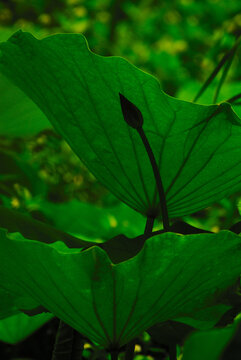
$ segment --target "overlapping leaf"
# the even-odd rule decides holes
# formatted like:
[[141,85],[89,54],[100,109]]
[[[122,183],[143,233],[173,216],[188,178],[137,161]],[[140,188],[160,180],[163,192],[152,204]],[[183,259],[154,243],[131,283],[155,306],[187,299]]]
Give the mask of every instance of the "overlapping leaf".
[[74,237],[65,232],[58,230],[51,226],[42,222],[33,219],[29,216],[23,214],[14,210],[10,209],[0,206],[0,227],[6,229],[10,232],[18,232],[22,234],[25,238],[30,239],[34,238],[39,241],[50,243],[58,241],[62,241],[70,247],[77,247],[81,248],[93,245],[91,242],[85,241]]
[[[89,240],[101,240],[101,242],[108,240],[120,234],[124,234],[129,237],[139,236],[144,231],[145,225],[145,218],[122,203],[121,203],[116,206],[101,208],[91,204],[78,201],[74,199],[71,202],[61,203],[41,202],[41,210],[46,216],[52,220],[57,228],[64,231]],[[93,218],[95,222],[95,226],[93,226]]]
[[[68,247],[81,249],[88,248],[96,244],[100,243],[99,246],[103,248],[114,262],[119,262],[129,258],[137,254],[142,247],[148,235],[141,235],[135,238],[129,238],[122,234],[110,239],[104,243],[104,239],[99,239],[98,234],[103,235],[103,227],[99,234],[98,227],[91,232],[95,240],[89,241],[73,236],[63,231],[58,230],[51,226],[42,222],[35,220],[28,216],[7,208],[0,206],[0,227],[5,229],[10,232],[18,232],[27,239],[32,239],[49,244],[57,241],[61,241],[67,245]],[[85,220],[81,218],[81,213],[79,213],[80,223]],[[89,239],[90,233],[86,234],[85,238]],[[5,302],[9,302],[7,298]],[[2,297],[5,299],[6,295]],[[97,214],[101,217],[100,213]],[[0,315],[1,317],[1,310]]]
[[241,188],[241,122],[227,103],[216,106],[203,106],[178,100],[168,96],[161,91],[159,83],[155,78],[139,70],[121,57],[101,57],[89,51],[85,38],[80,35],[55,35],[39,41],[27,33],[18,32],[7,42],[1,44],[1,71],[27,94],[40,108],[77,154],[87,165],[94,175],[120,199],[133,208],[144,214],[148,214],[151,210],[159,208],[153,173],[142,143],[134,129],[130,129],[123,119],[119,99],[119,92],[136,105],[144,116],[144,129],[157,159],[164,186],[170,216],[178,216],[196,211]]
[[225,328],[219,329],[214,329],[209,331],[197,332],[191,335],[187,340],[184,346],[183,356],[182,359],[185,360],[201,360],[205,359],[214,360],[219,360],[221,355],[234,335],[237,330],[238,324],[240,323],[240,319],[235,321],[235,323]]
[[[142,250],[134,257],[116,265],[112,264],[105,251],[95,246],[82,252],[78,249],[69,249],[61,241],[50,245],[25,239],[17,234],[7,235],[6,231],[1,231],[0,250],[0,286],[7,291],[14,293],[16,306],[23,309],[31,308],[41,305],[83,334],[102,346],[107,347],[121,346],[135,337],[142,331],[157,323],[182,316],[191,314],[218,301],[218,295],[239,276],[241,265],[241,237],[226,230],[217,234],[202,234],[185,236],[169,233],[155,236],[147,240]],[[228,266],[222,265],[228,262]]]
[[34,332],[38,329],[53,317],[53,315],[49,313],[45,313],[37,315],[31,317],[23,313],[20,313],[13,315],[4,319],[0,320],[0,341],[2,341],[11,344],[15,344],[23,340]]

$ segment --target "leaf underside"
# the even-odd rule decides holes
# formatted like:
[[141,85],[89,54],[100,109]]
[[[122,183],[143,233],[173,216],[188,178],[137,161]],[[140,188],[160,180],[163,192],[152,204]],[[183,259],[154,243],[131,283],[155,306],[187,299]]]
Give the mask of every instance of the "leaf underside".
[[[115,265],[110,260],[105,252],[97,246],[84,251],[77,249],[69,249],[62,243],[47,244],[25,239],[19,234],[7,234],[5,230],[1,230],[0,249],[0,292],[2,288],[15,296],[15,305],[20,309],[31,309],[41,305],[45,308],[94,342],[106,348],[122,346],[137,336],[141,332],[158,323],[184,316],[190,316],[203,308],[212,306],[219,302],[219,295],[237,279],[240,273],[241,261],[241,237],[225,230],[217,234],[178,235],[173,233],[168,233],[155,236],[147,240],[143,248],[135,257]],[[217,319],[221,318],[219,311]]]
[[159,167],[166,196],[169,215],[175,217],[195,212],[240,189],[241,179],[241,122],[229,104],[206,106],[199,105],[172,98],[161,91],[159,82],[153,77],[141,71],[121,57],[104,57],[96,55],[89,50],[86,40],[82,35],[73,34],[55,35],[38,41],[29,33],[18,32],[5,43],[1,44],[1,53],[0,68],[3,73],[26,93],[39,107],[58,131],[95,176],[115,195],[131,207],[145,215],[154,210],[160,211],[155,181],[149,160],[142,143],[135,129],[130,128],[123,119],[119,97],[119,91],[140,110],[144,119],[144,129],[152,148]]

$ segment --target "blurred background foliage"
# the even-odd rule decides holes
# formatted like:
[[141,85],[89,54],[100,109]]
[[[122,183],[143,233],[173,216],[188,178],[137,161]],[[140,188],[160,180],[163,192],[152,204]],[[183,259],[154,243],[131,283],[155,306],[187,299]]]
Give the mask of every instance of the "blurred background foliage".
[[[147,0],[134,1],[126,0],[14,0],[10,1],[0,1],[0,40],[4,41],[14,32],[20,28],[31,32],[39,38],[56,33],[84,33],[92,51],[104,56],[118,55],[124,57],[138,67],[158,78],[164,91],[171,95],[186,100],[192,100],[202,85],[225,54],[230,50],[241,33],[241,3],[237,0],[204,0],[200,1],[188,0],[177,0],[169,1]],[[101,207],[105,206],[114,207],[120,203],[100,185],[73,153],[65,142],[51,129],[31,129],[30,134],[23,132],[19,129],[19,133],[9,131],[7,137],[4,128],[9,125],[5,123],[0,126],[0,155],[1,159],[0,180],[0,204],[29,213],[34,217],[54,224],[53,218],[43,210],[47,203],[65,203],[75,200],[92,203]],[[239,217],[238,208],[239,194],[236,194],[212,206],[184,219],[194,225],[214,231],[231,226]],[[241,52],[237,51],[219,95],[218,101],[227,99],[237,94],[240,90],[241,71],[240,62]],[[198,102],[210,103],[221,75],[218,75]],[[24,107],[17,115],[10,112],[8,116],[15,116],[18,123],[27,121]],[[116,227],[119,219],[113,218],[108,224],[112,227]],[[14,101],[15,93],[10,92],[8,101]],[[36,117],[35,113],[29,113],[29,121]],[[234,109],[241,115],[238,106]],[[2,100],[2,107],[7,105]]]
[[[174,0],[170,1],[144,0],[137,1],[123,0],[54,0],[16,0],[14,1],[0,1],[0,25],[6,28],[13,27],[33,31],[43,35],[60,32],[71,33],[83,33],[87,38],[91,49],[101,55],[117,55],[125,57],[137,66],[158,77],[161,83],[163,90],[175,96],[178,90],[189,81],[195,80],[203,82],[226,51],[230,49],[237,37],[241,32],[241,3],[237,0],[207,0]],[[234,64],[230,77],[230,81],[239,81],[241,74],[241,68]],[[240,60],[240,54],[235,61],[237,65]]]
[[[82,33],[87,37],[91,51],[104,56],[123,56],[138,67],[158,78],[162,88],[166,93],[184,100],[192,100],[223,57],[233,46],[241,34],[241,0],[175,0],[169,1],[145,0],[12,0],[0,2],[0,41],[4,41],[19,28],[29,31],[39,38],[56,33]],[[142,216],[123,205],[98,183],[64,141],[57,135],[37,108],[31,105],[28,99],[2,77],[0,75],[0,205],[15,209],[80,237],[98,241],[105,240],[121,232],[134,237],[144,229],[145,221]],[[240,219],[241,205],[241,194],[235,194],[191,216],[184,217],[184,220],[195,226],[216,232],[229,227]],[[31,346],[34,359],[47,359],[51,351],[56,327],[55,323],[45,327],[20,348],[0,343],[0,351],[4,359],[12,359],[13,354],[29,356]],[[232,60],[217,101],[228,99],[240,93],[241,69],[240,64],[241,52],[239,48]],[[140,339],[136,347],[137,359],[167,358],[166,352],[148,339]],[[212,103],[214,94],[222,75],[218,75],[200,98],[199,103]],[[85,344],[85,358],[91,358],[91,344]],[[241,117],[241,107],[237,105],[234,109]],[[238,359],[233,349],[232,359]],[[197,346],[191,340],[189,346]],[[51,338],[50,345],[45,335]]]

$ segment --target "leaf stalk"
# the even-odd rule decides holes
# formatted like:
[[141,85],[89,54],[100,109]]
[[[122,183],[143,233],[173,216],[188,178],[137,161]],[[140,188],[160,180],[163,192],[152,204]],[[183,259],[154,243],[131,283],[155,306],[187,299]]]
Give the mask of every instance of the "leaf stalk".
[[144,235],[148,235],[148,234],[152,233],[153,226],[154,224],[154,220],[156,220],[152,217],[147,217],[146,226],[145,225]]
[[158,192],[159,196],[162,213],[163,222],[163,226],[165,231],[168,231],[170,227],[168,213],[166,201],[165,194],[160,174],[158,166],[153,153],[152,149],[148,140],[142,127],[141,127],[137,129],[137,130],[141,138],[147,152],[152,167],[156,182]]

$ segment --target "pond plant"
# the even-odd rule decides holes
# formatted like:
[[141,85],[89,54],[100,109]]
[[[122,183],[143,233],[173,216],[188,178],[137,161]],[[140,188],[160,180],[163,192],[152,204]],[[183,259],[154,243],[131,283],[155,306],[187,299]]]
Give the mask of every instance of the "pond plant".
[[[143,331],[169,344],[169,359],[176,359],[176,346],[179,341],[168,333],[168,321],[179,326],[205,330],[214,328],[221,321],[223,326],[231,322],[239,312],[240,300],[238,293],[241,268],[241,224],[235,224],[229,229],[215,233],[199,229],[175,218],[194,213],[241,189],[241,121],[228,102],[215,105],[201,105],[176,99],[165,94],[156,78],[140,70],[121,57],[102,57],[91,52],[84,37],[78,34],[60,34],[37,40],[31,34],[18,31],[8,41],[0,44],[0,71],[26,94],[40,109],[96,178],[120,200],[146,218],[146,225],[142,233],[133,238],[120,234],[100,244],[90,241],[83,240],[26,217],[4,207],[0,207],[0,318],[6,318],[21,311],[33,316],[47,311],[61,319],[52,359],[81,359],[83,337],[93,343],[96,349],[110,354],[112,360],[122,356],[133,360],[135,340]],[[153,230],[155,220],[163,221],[163,229]],[[95,217],[90,224],[95,229]]]

